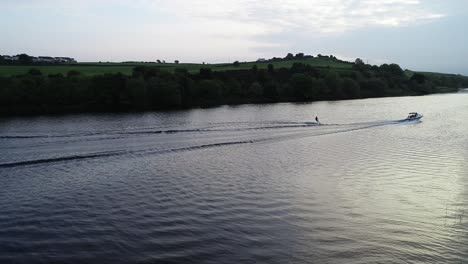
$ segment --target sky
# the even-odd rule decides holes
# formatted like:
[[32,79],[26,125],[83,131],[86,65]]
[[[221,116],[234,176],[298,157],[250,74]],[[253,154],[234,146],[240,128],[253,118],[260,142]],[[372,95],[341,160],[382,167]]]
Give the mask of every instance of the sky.
[[73,57],[80,61],[154,61],[158,59],[170,61],[214,63],[218,62],[251,61],[260,58],[282,57],[289,53],[334,55],[341,59],[353,61],[358,57],[371,64],[396,63],[405,69],[454,73],[468,75],[468,35],[465,30],[468,25],[468,0],[248,0],[29,0],[0,0],[0,54],[9,55],[24,53],[34,56],[64,56]]

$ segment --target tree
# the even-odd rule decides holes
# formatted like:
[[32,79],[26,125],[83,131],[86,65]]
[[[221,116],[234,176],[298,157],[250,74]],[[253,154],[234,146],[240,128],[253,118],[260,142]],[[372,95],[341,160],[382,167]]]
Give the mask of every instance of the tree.
[[256,97],[259,96],[261,96],[263,93],[263,89],[262,85],[258,82],[254,82],[250,85],[249,90],[249,94]]
[[132,104],[134,108],[139,109],[144,109],[148,108],[148,96],[147,92],[146,83],[143,79],[144,78],[130,78],[127,83],[125,88],[126,92],[126,93],[130,95],[131,104]]
[[362,59],[358,58],[357,58],[354,63],[354,64],[359,65],[364,65],[365,64]]
[[311,100],[316,96],[317,92],[314,88],[314,82],[313,78],[305,74],[301,73],[295,73],[291,78],[290,82],[294,92],[294,96],[299,100]]
[[[434,91],[434,86],[430,80],[423,74],[417,73],[415,73],[410,79],[412,90],[418,94],[426,94],[430,93]],[[457,86],[456,82],[457,81],[452,79],[451,81],[451,85],[449,86],[455,87]]]
[[34,76],[38,76],[42,75],[41,71],[39,69],[35,68],[31,68],[28,72],[28,74]]
[[267,82],[270,76],[267,71],[266,69],[258,69],[256,76],[257,81],[258,81],[263,85]]
[[205,79],[211,79],[212,77],[212,70],[209,68],[200,68],[199,72],[200,78]]
[[258,67],[256,64],[252,66],[252,70],[255,74],[258,70]]
[[410,79],[410,81],[415,82],[419,84],[421,84],[425,82],[426,80],[426,76],[422,74],[418,73],[414,73]]
[[270,99],[277,99],[279,94],[278,93],[278,86],[276,82],[270,81],[265,86],[263,90],[263,96]]
[[291,68],[291,72],[294,73],[302,73],[307,71],[307,65],[303,63],[297,63],[297,62],[293,64]]
[[360,87],[358,83],[352,79],[350,78],[345,78],[343,81],[343,90],[347,98],[354,99],[359,98],[360,96]]
[[388,78],[398,78],[405,77],[406,79],[406,76],[404,72],[398,64],[384,64],[380,66],[379,69],[383,76],[387,77]]
[[134,78],[138,78],[144,76],[145,71],[146,73],[147,68],[146,66],[138,65],[140,66],[135,66],[132,70],[132,77]]
[[133,68],[132,75],[133,78],[137,78],[142,77],[146,80],[148,80],[153,77],[155,77],[159,75],[160,71],[159,67],[152,67],[144,66],[140,65]]
[[174,73],[177,75],[183,76],[187,76],[189,73],[187,68],[179,67],[178,67],[174,69]]
[[174,62],[175,64],[179,64],[179,60],[175,60]]
[[281,84],[279,88],[279,93],[281,98],[285,99],[290,100],[294,97],[294,92],[291,84],[289,83],[291,82],[286,82],[282,84]]
[[241,85],[239,81],[233,78],[229,78],[225,83],[225,93],[230,96],[238,97],[241,96],[242,92]]
[[181,105],[181,93],[179,85],[174,77],[174,75],[168,72],[162,72],[160,76],[149,79],[147,83],[147,88],[151,99],[151,103],[153,108],[170,108],[177,107]]
[[107,109],[118,110],[120,106],[121,102],[121,94],[125,89],[127,77],[120,73],[115,74],[109,74],[99,75],[92,77],[92,89],[94,92],[94,97],[97,108]]
[[304,58],[304,53],[297,53],[295,56],[295,58],[300,59]]
[[46,76],[50,79],[58,78],[59,79],[64,77],[62,73],[59,73],[55,74],[49,74]]
[[199,82],[195,85],[195,89],[194,93],[202,104],[218,104],[220,98],[222,94],[222,87],[220,82],[216,80],[203,80]]
[[240,64],[239,61],[235,61],[233,64],[233,67],[239,67]]
[[387,83],[381,79],[377,78],[370,78],[372,79],[367,79],[360,83],[361,91],[363,97],[381,97],[386,95],[386,90],[387,92],[388,87]]
[[72,78],[80,76],[81,74],[79,71],[71,70],[67,72],[67,78]]
[[23,65],[27,65],[32,64],[32,57],[28,56],[30,55],[25,54],[21,54],[19,55],[18,56],[18,60],[19,64]]
[[358,58],[357,58],[352,66],[353,69],[366,75],[369,77],[368,69],[370,65],[368,65],[366,66],[362,59]]
[[295,58],[293,57],[295,56],[291,53],[288,53],[285,58],[286,60],[291,59]]
[[273,73],[274,71],[274,65],[272,64],[268,64],[267,68],[268,66],[268,71],[269,73]]
[[345,96],[342,90],[342,80],[338,73],[334,72],[336,71],[330,70],[325,77],[325,81],[329,90],[330,96],[334,99],[341,99]]

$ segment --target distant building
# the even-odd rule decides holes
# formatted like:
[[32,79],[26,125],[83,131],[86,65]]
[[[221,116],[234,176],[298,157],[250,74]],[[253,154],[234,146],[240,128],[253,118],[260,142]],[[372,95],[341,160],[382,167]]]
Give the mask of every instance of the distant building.
[[56,62],[61,63],[76,63],[76,60],[74,58],[64,57],[55,57]]
[[3,55],[2,58],[6,61],[16,61],[20,59],[18,58],[20,57],[16,56]]
[[[31,57],[33,63],[40,63],[59,64],[66,64],[77,63],[77,62],[74,58],[66,57],[58,57],[42,56],[36,57],[30,56],[30,59]],[[19,60],[19,56],[18,55],[14,56],[6,55],[2,55],[3,60],[13,62],[13,61],[17,61]]]
[[45,56],[39,56],[37,61],[43,63],[52,63],[56,62],[55,59],[56,58]]
[[264,58],[261,58],[257,59],[257,62],[264,62],[267,60]]

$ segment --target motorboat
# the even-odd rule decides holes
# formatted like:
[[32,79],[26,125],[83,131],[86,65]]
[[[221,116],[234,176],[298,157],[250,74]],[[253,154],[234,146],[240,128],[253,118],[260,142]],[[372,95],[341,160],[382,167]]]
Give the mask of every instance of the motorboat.
[[423,116],[423,115],[416,112],[413,112],[409,113],[407,118],[403,120],[406,121],[411,121],[420,120]]

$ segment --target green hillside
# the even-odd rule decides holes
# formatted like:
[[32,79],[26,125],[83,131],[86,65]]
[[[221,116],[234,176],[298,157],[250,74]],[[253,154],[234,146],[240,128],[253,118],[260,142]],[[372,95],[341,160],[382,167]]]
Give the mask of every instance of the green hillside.
[[70,71],[76,71],[80,72],[84,75],[89,76],[98,75],[108,73],[121,73],[130,75],[135,66],[151,66],[158,67],[163,70],[173,71],[177,68],[182,68],[186,69],[191,73],[196,73],[202,68],[209,68],[215,71],[227,71],[232,70],[251,69],[255,64],[260,69],[267,69],[270,63],[277,69],[282,68],[289,68],[295,63],[301,63],[317,67],[329,67],[339,69],[351,69],[352,63],[343,62],[334,59],[328,58],[311,58],[287,60],[267,62],[249,62],[239,63],[236,68],[233,63],[211,64],[206,64],[184,63],[179,64],[171,63],[94,63],[90,62],[67,65],[34,65],[28,66],[6,65],[0,65],[0,76],[9,76],[25,74],[32,68],[39,69],[42,73],[47,75],[52,74],[61,74],[65,75]]
[[468,77],[460,75],[404,71],[397,64],[369,65],[358,59],[353,63],[342,61],[333,56],[306,57],[289,55],[283,59],[274,58],[269,61],[220,64],[182,64],[129,62],[125,63],[84,63],[65,65],[32,65],[28,66],[10,65],[0,66],[0,115],[23,114],[38,114],[101,111],[140,111],[214,106],[227,104],[290,102],[354,99],[393,96],[410,96],[444,92],[456,92],[459,88],[468,87]]

